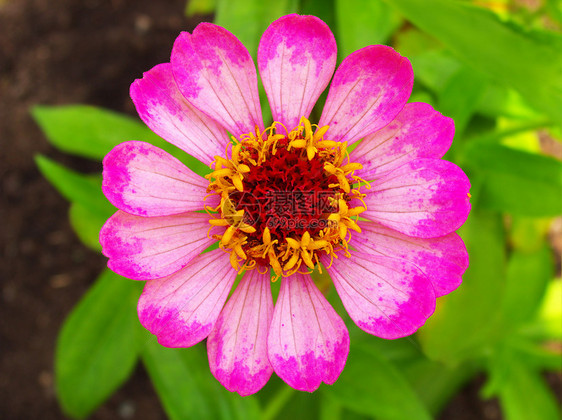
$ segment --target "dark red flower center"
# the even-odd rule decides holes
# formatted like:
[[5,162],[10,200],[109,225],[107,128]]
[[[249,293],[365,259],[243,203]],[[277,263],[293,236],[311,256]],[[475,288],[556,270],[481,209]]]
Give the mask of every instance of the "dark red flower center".
[[349,239],[349,229],[360,230],[354,220],[366,208],[362,207],[348,208],[349,201],[355,198],[361,200],[363,196],[359,191],[362,180],[352,175],[361,165],[345,162],[348,158],[346,144],[323,139],[328,127],[319,128],[314,134],[309,121],[303,118],[295,129],[284,134],[277,133],[275,124],[262,132],[251,133],[236,140],[229,160],[217,156],[214,171],[208,177],[211,181],[208,191],[221,195],[220,219],[211,219],[211,225],[227,227],[222,235],[214,235],[220,242],[220,246],[231,253],[231,263],[238,270],[260,267],[265,271],[271,267],[278,276],[291,274],[301,269],[301,264],[312,269],[318,264],[318,254],[324,252],[333,257],[336,251],[343,250],[347,253],[347,243]]

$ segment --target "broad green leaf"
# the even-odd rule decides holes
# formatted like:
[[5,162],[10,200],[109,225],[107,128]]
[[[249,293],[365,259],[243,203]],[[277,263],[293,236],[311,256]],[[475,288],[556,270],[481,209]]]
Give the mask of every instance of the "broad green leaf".
[[92,159],[101,160],[112,148],[125,141],[136,140],[148,142],[166,151],[179,159],[191,169],[202,176],[210,172],[209,167],[162,139],[149,129],[142,121],[134,119],[128,116],[105,109],[86,105],[70,105],[68,106],[37,106],[33,108],[32,115],[45,133],[48,139],[54,146],[67,153]]
[[64,412],[73,418],[84,418],[109,397],[130,375],[138,359],[140,343],[140,327],[137,317],[136,305],[140,292],[140,284],[121,277],[106,269],[93,286],[73,310],[64,323],[58,338],[55,359],[55,375],[57,395]]
[[553,259],[551,254],[551,250],[545,243],[541,248],[533,252],[527,252],[515,250],[511,253],[507,266],[506,281],[503,301],[501,306],[505,328],[513,328],[520,325],[526,321],[530,321],[537,311],[545,293],[548,282],[552,279],[554,274]]
[[282,16],[297,11],[298,0],[279,0],[274,2],[270,2],[261,0],[217,0],[217,5],[214,23],[227,29],[237,36],[246,47],[254,59],[257,55],[257,49],[259,41],[263,33],[270,23]]
[[81,241],[90,248],[101,253],[101,246],[99,242],[99,233],[103,225],[107,219],[105,215],[92,211],[87,207],[78,203],[71,203],[69,211],[69,218],[72,227]]
[[430,50],[415,56],[408,55],[407,52],[403,52],[411,62],[416,80],[418,80],[430,89],[438,93],[443,91],[451,78],[462,69],[463,65],[454,58],[442,51],[438,50]]
[[418,335],[424,351],[431,359],[454,365],[481,354],[485,349],[496,342],[498,338],[498,330],[499,304],[503,291],[505,275],[505,253],[503,221],[499,215],[490,214],[474,208],[467,221],[460,231],[470,256],[470,264],[458,289],[446,296],[438,299],[436,312],[420,330]]
[[485,391],[489,394],[498,396],[506,420],[557,420],[561,418],[561,413],[555,398],[539,372],[525,364],[516,353],[511,352],[509,348],[505,348],[492,361],[490,375],[490,381],[487,385]]
[[56,162],[42,155],[36,155],[35,160],[41,172],[47,179],[65,198],[71,202],[80,204],[86,207],[91,211],[102,216],[108,217],[116,210],[103,195],[101,188],[101,177],[98,175],[84,175],[71,170]]
[[407,381],[397,369],[374,349],[356,345],[351,348],[346,366],[337,382],[333,386],[321,388],[324,392],[344,406],[353,411],[383,420],[391,419],[402,420],[431,419],[431,417]]
[[202,345],[195,346],[188,349],[172,349],[164,347],[158,344],[153,336],[149,336],[146,340],[142,355],[143,362],[146,367],[164,408],[167,414],[171,420],[217,420],[222,419],[245,420],[260,419],[260,412],[255,397],[241,397],[237,394],[230,393],[221,386],[209,372],[208,361]]
[[535,217],[555,216],[562,213],[562,162],[550,157],[521,151],[497,144],[485,144],[475,141],[467,146],[464,156],[465,163],[469,168],[473,168],[485,176],[485,180],[478,203],[483,207],[494,210],[507,212],[519,215]]
[[[455,138],[461,137],[469,120],[474,113],[487,84],[486,79],[480,74],[465,66],[463,66],[451,76],[445,85],[439,96],[438,108],[440,112],[454,119],[455,125]],[[453,143],[453,148],[456,144],[457,143]]]
[[32,115],[52,144],[59,149],[70,154],[96,159],[101,159],[114,147],[120,143],[131,140],[141,140],[148,141],[153,140],[157,136],[148,129],[143,123],[128,116],[108,110],[88,105],[70,105],[68,106],[37,106],[33,108]]
[[455,0],[385,0],[398,9],[409,20],[423,30],[434,36],[453,51],[460,59],[473,68],[488,74],[498,81],[517,89],[528,102],[546,114],[555,121],[562,124],[562,54],[559,48],[546,41],[531,36],[514,26],[504,23],[490,11]]
[[401,18],[394,10],[381,0],[335,0],[338,41],[338,47],[341,57],[345,57],[357,50],[369,45],[385,43],[394,30],[401,24]]

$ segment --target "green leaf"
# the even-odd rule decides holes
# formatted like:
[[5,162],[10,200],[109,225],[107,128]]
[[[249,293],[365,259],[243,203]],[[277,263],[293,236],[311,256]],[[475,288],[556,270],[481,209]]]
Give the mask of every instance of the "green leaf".
[[555,216],[562,213],[562,162],[550,157],[517,150],[497,144],[487,144],[473,140],[466,149],[464,159],[467,166],[476,170],[484,175],[485,179],[478,203],[482,207],[498,211],[502,211],[524,216],[538,217]]
[[279,0],[274,2],[270,2],[261,0],[218,0],[214,23],[227,29],[237,36],[246,47],[254,59],[257,55],[257,48],[261,36],[270,23],[282,16],[297,11],[297,0]]
[[78,203],[72,203],[70,207],[69,214],[70,223],[80,240],[88,247],[96,251],[101,252],[101,246],[99,242],[99,233],[103,224],[108,220],[106,216],[91,210],[87,207]]
[[533,252],[526,252],[514,250],[510,256],[507,267],[506,284],[502,306],[502,311],[505,328],[513,328],[527,321],[530,321],[535,315],[544,296],[548,282],[552,279],[554,274],[553,259],[551,254],[551,250],[545,243],[541,248]]
[[323,387],[322,390],[341,404],[351,410],[383,420],[392,419],[400,420],[431,419],[430,415],[408,383],[398,370],[379,353],[376,349],[355,345],[351,349],[346,366],[337,382],[332,387]]
[[357,50],[369,45],[385,43],[392,33],[401,23],[401,18],[394,10],[381,0],[335,0],[338,41],[338,48],[342,57],[346,56]]
[[561,418],[561,413],[555,398],[539,372],[526,365],[520,357],[507,348],[495,357],[491,365],[490,380],[485,390],[488,394],[496,394],[499,398],[506,420],[557,420]]
[[210,168],[191,156],[159,137],[140,121],[123,114],[96,107],[84,105],[71,105],[69,106],[37,106],[33,108],[32,115],[45,133],[48,139],[54,146],[67,153],[93,159],[100,160],[112,149],[117,145],[125,141],[136,140],[148,142],[162,149],[176,157],[192,170],[202,176],[210,173]]
[[458,289],[445,297],[439,298],[436,312],[420,330],[418,335],[424,351],[431,359],[441,361],[449,365],[454,365],[479,355],[489,346],[498,340],[499,333],[498,329],[499,307],[498,302],[502,297],[505,275],[505,253],[503,221],[499,215],[485,213],[474,208],[467,221],[460,231],[466,245],[470,258],[470,264]]
[[71,170],[60,164],[55,162],[48,158],[38,154],[35,159],[40,171],[55,188],[69,201],[81,204],[97,214],[108,217],[116,210],[107,200],[104,196],[101,189],[101,178],[99,175],[89,176],[84,175]]
[[37,106],[32,109],[32,115],[53,145],[66,153],[100,160],[114,147],[120,143],[131,140],[140,140],[149,141],[158,136],[153,133],[142,123],[128,116],[104,109],[85,105],[70,105],[68,106]]
[[409,20],[423,30],[434,36],[453,51],[462,60],[470,66],[491,76],[496,80],[515,88],[535,107],[548,115],[555,121],[562,124],[562,55],[559,49],[550,43],[527,34],[514,26],[503,23],[493,12],[454,0],[428,0],[421,2],[417,0],[385,0],[398,9]]
[[[445,85],[439,96],[438,107],[439,111],[448,116],[454,119],[455,127],[455,138],[461,137],[471,117],[475,111],[482,95],[486,88],[487,82],[482,75],[465,66],[463,66],[451,76]],[[454,142],[453,147],[458,143]]]
[[438,93],[442,92],[445,87],[451,78],[462,69],[463,65],[456,60],[455,58],[444,52],[439,50],[431,50],[415,55],[409,55],[407,51],[402,53],[411,61],[416,81],[418,80],[433,91]]
[[260,419],[259,407],[254,396],[242,397],[225,390],[214,378],[209,371],[207,358],[204,349],[201,345],[195,346],[188,349],[172,349],[161,346],[157,343],[154,337],[148,337],[142,354],[142,358],[165,410],[170,419],[175,420],[195,419],[200,420],[234,419],[245,420]]
[[106,269],[93,286],[73,310],[64,323],[58,338],[55,359],[55,375],[57,395],[64,412],[70,416],[77,418],[84,418],[103,402],[130,376],[138,358],[140,339],[140,327],[137,319],[136,306],[140,291],[140,284],[121,277]]

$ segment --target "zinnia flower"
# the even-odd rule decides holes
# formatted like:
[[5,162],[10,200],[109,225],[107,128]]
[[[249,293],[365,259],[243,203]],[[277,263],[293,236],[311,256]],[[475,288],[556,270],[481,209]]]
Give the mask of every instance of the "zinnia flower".
[[[111,270],[135,280],[148,280],[138,304],[139,321],[166,347],[190,347],[206,338],[211,372],[228,389],[246,396],[264,387],[273,371],[293,388],[313,392],[321,383],[334,384],[344,367],[349,350],[349,334],[343,321],[324,297],[309,273],[326,269],[350,317],[362,330],[388,340],[413,334],[434,311],[436,298],[456,289],[468,264],[466,249],[455,231],[465,221],[470,209],[469,180],[459,167],[441,159],[452,143],[454,122],[424,103],[406,103],[412,91],[413,74],[410,62],[388,46],[370,45],[347,56],[336,71],[336,40],[327,25],[315,16],[287,15],[272,23],[261,38],[258,53],[258,69],[268,97],[274,122],[264,128],[259,98],[256,68],[248,51],[234,35],[214,24],[202,23],[191,33],[181,33],[174,44],[170,63],[159,64],[131,85],[131,95],[141,119],[157,134],[212,168],[207,178],[200,177],[175,158],[150,144],[133,140],[119,145],[104,158],[103,189],[106,196],[119,210],[106,222],[99,237]],[[318,124],[311,124],[307,117],[332,78],[332,83]],[[278,299],[273,304],[270,281],[281,281]],[[201,253],[218,240],[219,249]],[[244,274],[227,301],[238,274]],[[351,152],[347,147],[361,140]]]

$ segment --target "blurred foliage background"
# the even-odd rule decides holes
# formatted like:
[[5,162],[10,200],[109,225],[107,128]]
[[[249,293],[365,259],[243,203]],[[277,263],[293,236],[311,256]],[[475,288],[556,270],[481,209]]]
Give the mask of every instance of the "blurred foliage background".
[[[411,101],[425,101],[455,120],[456,132],[454,144],[445,158],[462,166],[471,179],[473,211],[460,232],[468,248],[471,262],[460,289],[438,300],[437,312],[415,336],[388,342],[368,335],[352,324],[333,290],[328,297],[349,326],[352,344],[347,366],[336,384],[308,394],[292,390],[276,377],[257,395],[243,398],[224,390],[209,372],[204,343],[188,349],[163,349],[138,323],[135,305],[143,285],[104,271],[64,322],[57,344],[55,367],[57,396],[64,412],[75,419],[88,416],[127,380],[139,362],[143,363],[170,419],[363,419],[435,419],[466,383],[478,375],[486,377],[480,393],[482,399],[497,397],[505,420],[555,420],[560,418],[560,399],[544,381],[546,371],[562,375],[562,282],[560,276],[562,193],[562,3],[556,0],[532,1],[384,0],[190,0],[184,12],[190,16],[214,13],[214,21],[237,35],[255,58],[260,35],[273,19],[292,12],[317,15],[329,25],[337,38],[340,60],[360,47],[380,43],[390,45],[411,60],[416,78]],[[116,144],[129,140],[144,140],[170,151],[198,173],[206,173],[208,168],[161,140],[138,120],[107,110],[86,105],[74,106],[35,106],[32,115],[53,145],[66,153],[98,161]],[[35,158],[40,171],[70,203],[70,222],[83,243],[99,252],[98,231],[105,221],[115,210],[101,194],[101,176],[76,172],[42,155]],[[262,90],[262,107],[267,103]]]

